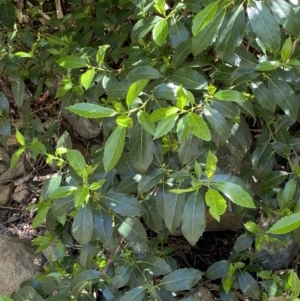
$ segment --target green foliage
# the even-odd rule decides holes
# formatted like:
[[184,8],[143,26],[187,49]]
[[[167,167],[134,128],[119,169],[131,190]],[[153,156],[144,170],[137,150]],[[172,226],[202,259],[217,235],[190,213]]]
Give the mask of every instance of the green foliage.
[[[175,300],[172,293],[191,289],[204,275],[207,279],[220,281],[220,297],[224,300],[237,300],[234,290],[239,288],[244,295],[255,300],[262,300],[287,294],[294,301],[299,294],[299,278],[290,270],[285,271],[282,281],[276,273],[264,271],[259,267],[259,254],[264,240],[277,240],[268,234],[283,234],[299,228],[299,163],[297,151],[300,146],[298,134],[294,132],[299,118],[299,79],[300,53],[298,45],[300,32],[298,8],[290,1],[277,0],[271,1],[163,1],[98,1],[72,2],[64,18],[53,17],[34,34],[15,23],[15,8],[10,0],[0,0],[0,22],[7,30],[0,47],[0,70],[12,81],[11,90],[16,108],[22,111],[24,123],[19,129],[9,122],[10,103],[0,91],[0,125],[1,143],[5,145],[13,132],[20,146],[13,154],[9,168],[15,167],[24,152],[30,152],[34,161],[41,155],[55,172],[42,186],[39,202],[27,210],[37,209],[32,226],[39,227],[44,221],[47,228],[45,236],[37,237],[33,243],[41,251],[53,243],[58,260],[49,264],[35,289],[25,286],[14,296],[15,300],[96,300],[95,293],[101,291],[103,300]],[[233,253],[228,259],[213,263],[206,272],[191,268],[178,268],[165,245],[168,235],[180,232],[191,245],[196,245],[206,228],[206,209],[217,222],[233,203],[240,209],[260,209],[263,213],[277,212],[280,218],[269,230],[262,229],[252,220],[245,223],[246,232],[236,239]],[[75,147],[68,132],[61,133],[57,117],[47,128],[30,114],[30,101],[24,97],[29,81],[33,86],[33,99],[37,101],[45,89],[54,97],[60,100],[62,111],[102,123],[101,143],[92,146],[88,157]],[[235,149],[239,157],[251,156],[251,167],[233,174],[222,170],[218,153],[226,142]],[[65,249],[73,246],[75,240],[79,253],[71,256]],[[285,165],[285,171],[278,168],[279,164]],[[256,190],[249,184],[256,181]],[[59,85],[52,83],[58,79]]]

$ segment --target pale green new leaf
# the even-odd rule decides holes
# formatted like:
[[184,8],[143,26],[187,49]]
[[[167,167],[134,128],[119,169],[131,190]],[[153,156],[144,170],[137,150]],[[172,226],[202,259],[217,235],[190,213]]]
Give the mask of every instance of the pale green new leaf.
[[170,132],[173,128],[178,117],[177,113],[161,120],[158,124],[156,129],[155,134],[153,138],[154,140],[163,136]]
[[205,195],[205,201],[206,203],[209,207],[209,211],[212,216],[219,222],[220,221],[220,217],[225,211],[227,207],[227,205],[226,201],[222,195],[216,190],[211,188],[209,188]]
[[43,208],[40,208],[39,207],[38,212],[33,221],[32,226],[34,228],[36,228],[41,225],[44,221],[50,208],[51,207],[47,206]]
[[209,149],[208,155],[206,161],[206,165],[205,172],[208,179],[211,179],[213,176],[215,172],[217,165],[218,159],[215,154],[213,154]]
[[94,77],[95,73],[95,69],[91,68],[93,69],[89,69],[81,75],[80,80],[83,87],[87,90],[90,86]]
[[216,13],[218,9],[218,2],[212,2],[203,9],[193,18],[192,31],[193,35],[195,36],[206,26],[210,23],[211,23],[214,18]]
[[107,173],[113,168],[115,167],[121,156],[124,148],[124,146],[126,135],[126,128],[121,126],[117,126],[113,131],[106,142],[104,149],[104,155],[103,160],[104,168]]
[[198,270],[191,268],[182,268],[184,269],[179,269],[167,275],[163,278],[159,284],[162,288],[168,291],[174,292],[184,290],[188,290],[192,288],[201,278],[204,273],[203,273]]
[[74,196],[74,203],[76,208],[78,208],[82,206],[86,200],[89,194],[89,189],[85,186],[79,186],[77,190],[75,191]]
[[164,43],[168,35],[168,24],[166,20],[167,19],[162,19],[154,26],[152,34],[154,42],[159,46],[162,46]]
[[233,90],[221,90],[214,94],[214,97],[219,100],[225,101],[238,102],[244,102],[248,99],[242,94],[244,93]]
[[281,52],[281,57],[284,62],[287,62],[291,55],[292,55],[293,49],[293,45],[292,40],[290,35],[285,41],[282,47]]
[[140,19],[136,22],[131,31],[131,38],[132,42],[136,42],[146,36],[153,28],[162,18],[158,16],[151,16]]
[[13,154],[11,158],[10,163],[9,169],[13,169],[17,164],[19,161],[19,160],[26,149],[26,147],[22,147],[18,149],[13,153]]
[[70,56],[63,57],[55,61],[59,64],[59,65],[65,68],[70,69],[77,69],[87,67],[86,59],[84,58],[72,55]]
[[195,136],[201,139],[206,141],[210,141],[211,139],[211,134],[209,129],[206,123],[201,116],[200,116],[195,113],[190,113],[192,114],[187,115],[187,123],[190,130]]
[[88,103],[76,103],[76,104],[66,107],[68,110],[82,117],[89,118],[101,118],[114,116],[116,113],[116,111],[112,109],[107,107],[103,107],[99,105]]
[[273,225],[267,232],[267,233],[276,234],[284,234],[292,231],[300,227],[300,212],[299,212],[288,215],[282,218]]
[[67,158],[69,163],[72,167],[77,173],[78,175],[82,177],[84,174],[85,169],[86,171],[86,164],[85,159],[80,151],[74,149],[74,150],[67,149]]
[[103,62],[105,56],[106,50],[111,46],[109,45],[102,45],[101,47],[100,45],[96,55],[96,59],[98,64],[101,65]]
[[143,90],[147,85],[149,81],[150,80],[142,79],[133,83],[129,88],[126,99],[126,103],[129,108],[132,102]]
[[184,236],[190,244],[194,246],[197,242],[205,230],[206,225],[205,210],[205,205],[202,197],[199,192],[193,192],[188,198],[183,210],[181,218],[182,218],[182,222],[181,229]]
[[250,195],[238,185],[228,182],[216,182],[218,183],[213,183],[213,186],[217,188],[216,189],[220,191],[234,203],[243,207],[248,208],[256,208],[256,207]]
[[74,219],[72,227],[72,233],[74,238],[82,245],[87,245],[91,239],[94,228],[94,224],[93,215],[92,211],[89,205],[84,206],[78,210],[77,214]]

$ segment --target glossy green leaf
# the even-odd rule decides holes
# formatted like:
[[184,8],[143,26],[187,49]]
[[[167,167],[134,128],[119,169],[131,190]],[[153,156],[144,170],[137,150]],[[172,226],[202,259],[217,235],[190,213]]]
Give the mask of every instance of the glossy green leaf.
[[154,27],[152,32],[152,36],[154,41],[158,46],[162,46],[164,43],[168,35],[168,24],[166,20],[167,19],[161,19]]
[[220,260],[222,261],[218,261],[209,266],[209,267],[206,271],[205,275],[207,279],[213,280],[220,279],[224,275],[227,273],[230,263],[228,260]]
[[12,2],[8,0],[5,0],[0,2],[0,12],[1,10],[0,18],[0,22],[6,27],[12,29],[14,28],[15,20],[15,8]]
[[240,45],[243,39],[244,32],[245,26],[245,17],[243,5],[242,4],[226,14],[224,21],[217,38],[215,46],[216,47],[216,51],[219,57],[224,61],[228,56],[232,54],[236,47]]
[[207,86],[207,81],[200,73],[195,70],[191,69],[193,68],[185,67],[187,68],[182,68],[175,71],[172,75],[170,79],[173,83],[181,84],[184,88],[189,89],[193,89],[198,90],[205,89]]
[[24,99],[25,85],[24,80],[21,78],[17,79],[19,80],[15,80],[12,82],[11,91],[13,95],[14,101],[16,102],[17,106],[21,107],[23,104]]
[[299,102],[294,92],[290,86],[284,81],[276,78],[270,78],[268,84],[269,88],[274,96],[275,99],[280,108],[288,115],[292,117],[295,121],[297,119],[299,107]]
[[242,252],[247,250],[248,248],[252,246],[253,242],[254,241],[253,236],[251,236],[246,233],[241,235],[240,235],[235,242],[234,247],[233,247],[236,252]]
[[221,191],[221,192],[233,202],[236,204],[246,208],[256,208],[256,207],[250,195],[238,185],[228,182],[219,182],[217,183],[213,183],[213,186],[215,186],[217,190]]
[[206,141],[210,141],[211,139],[211,134],[209,129],[206,123],[201,116],[200,116],[195,113],[190,113],[192,114],[187,115],[187,123],[190,130],[195,136],[201,139]]
[[78,175],[82,177],[84,175],[84,171],[86,168],[86,164],[85,159],[80,151],[76,150],[72,150],[68,149],[67,152],[67,158],[69,163],[72,167],[77,173]]
[[300,212],[299,212],[288,215],[282,218],[273,225],[267,232],[267,233],[276,234],[283,234],[288,233],[296,229],[300,226]]
[[144,227],[140,221],[136,218],[132,217],[126,217],[124,218],[120,218],[121,222],[118,226],[117,230],[127,241],[138,242],[147,242],[147,234]]
[[290,201],[293,197],[295,193],[297,188],[297,184],[295,180],[294,179],[290,179],[286,184],[283,191],[283,196],[286,202]]
[[175,114],[173,115],[172,115],[163,119],[159,122],[158,123],[153,139],[156,139],[161,137],[165,135],[170,132],[173,128],[175,124],[178,117],[178,116],[179,115]]
[[253,298],[253,299],[258,300],[260,296],[260,292],[259,287],[257,282],[248,272],[242,271],[239,273],[238,274],[238,280],[239,286],[243,293],[247,296]]
[[251,83],[251,88],[255,97],[260,105],[265,108],[271,111],[271,112],[275,112],[276,106],[276,101],[271,91],[267,88],[265,84],[259,81],[260,82],[257,82]]
[[199,192],[193,192],[188,198],[185,205],[181,216],[182,220],[181,230],[184,236],[190,244],[194,246],[200,238],[205,230],[206,225],[205,212],[205,205],[202,197]]
[[16,166],[20,159],[22,155],[26,149],[25,147],[20,147],[22,148],[17,149],[13,154],[10,161],[10,165],[9,168],[12,169]]
[[165,173],[165,171],[161,168],[153,168],[155,169],[151,170],[142,176],[138,183],[138,191],[141,192],[147,192],[156,185],[158,184],[158,183],[163,177]]
[[73,196],[68,196],[59,199],[55,199],[52,204],[51,207],[51,213],[54,217],[58,217],[62,216],[66,214],[73,208],[74,208],[74,203]]
[[68,69],[77,69],[87,67],[86,59],[84,58],[72,55],[70,56],[63,57],[57,60],[56,62],[61,66]]
[[126,128],[121,126],[117,126],[113,131],[106,142],[104,149],[104,155],[103,162],[105,171],[108,172],[113,168],[114,168],[117,163],[119,160],[122,154],[124,147],[126,135]]
[[256,71],[270,71],[275,70],[281,66],[279,65],[281,65],[279,61],[265,61],[258,63],[258,65],[253,69]]
[[142,301],[144,298],[146,294],[146,288],[145,288],[142,286],[138,286],[127,292],[120,300],[121,301]]
[[159,257],[150,255],[148,255],[146,256],[140,260],[140,263],[143,270],[146,271],[152,275],[158,276],[160,275],[164,275],[170,273],[172,270],[165,260]]
[[133,83],[129,88],[126,98],[126,103],[129,108],[132,102],[143,90],[147,85],[149,81],[150,80],[142,79]]
[[148,16],[150,17],[143,18],[137,21],[133,27],[131,33],[131,38],[133,42],[136,42],[146,36],[162,18],[158,16]]
[[248,99],[243,95],[243,93],[233,90],[221,90],[214,94],[214,97],[219,100],[225,101],[238,102],[244,102]]
[[82,117],[89,118],[101,118],[114,116],[116,113],[116,111],[110,108],[97,105],[89,103],[76,103],[76,104],[66,107],[68,110]]
[[99,47],[99,48],[96,55],[96,60],[99,65],[101,65],[103,62],[105,56],[106,50],[111,46],[109,45],[102,45],[97,47]]
[[113,83],[108,87],[107,91],[107,95],[110,97],[115,98],[119,98],[126,99],[130,85],[129,83],[125,82],[116,82],[118,83]]
[[281,49],[281,60],[282,58],[283,62],[287,62],[291,55],[292,55],[293,49],[293,45],[292,40],[290,35],[285,41]]
[[71,282],[71,291],[72,295],[76,298],[78,298],[83,289],[89,285],[97,281],[99,282],[100,274],[100,272],[95,270],[90,269],[88,270],[84,270],[75,275]]
[[151,122],[151,120],[150,115],[146,112],[142,111],[139,111],[137,115],[138,119],[138,120],[140,124],[147,134],[154,136],[155,134],[155,126],[153,122]]
[[143,129],[139,123],[136,123],[131,134],[131,137],[129,142],[129,146],[130,156],[132,163],[136,169],[143,173],[147,170],[151,163],[153,159],[154,151],[154,145],[152,137]]
[[51,207],[45,206],[47,207],[39,208],[38,212],[33,221],[32,226],[34,228],[36,228],[41,225],[44,221],[50,208]]
[[[154,97],[158,99],[171,100],[171,101],[176,100],[176,92],[178,88],[178,86],[172,83],[169,83],[165,84],[161,84],[155,87],[153,91],[153,93]],[[155,110],[154,112],[156,112]]]
[[142,207],[141,205],[135,197],[120,193],[112,192],[110,192],[106,195],[101,197],[101,202],[115,212],[121,215],[128,216],[140,216],[142,213]]
[[217,167],[217,164],[218,160],[215,154],[214,154],[210,151],[209,151],[207,156],[206,163],[205,172],[208,179],[211,179],[213,176]]
[[95,215],[95,232],[100,241],[107,247],[108,247],[110,242],[112,238],[113,231],[112,224],[112,220],[110,215],[107,211],[102,208],[100,208]]
[[50,196],[51,199],[56,199],[64,197],[69,195],[74,194],[74,193],[77,189],[77,187],[73,186],[62,186],[60,187],[59,187],[52,192]]
[[78,210],[77,214],[74,219],[72,227],[72,233],[74,238],[82,245],[87,245],[91,239],[94,228],[94,224],[93,215],[92,211],[89,205],[84,206]]
[[21,132],[17,129],[16,130],[16,134],[15,136],[17,140],[21,146],[25,146],[25,139]]
[[60,186],[62,178],[62,176],[61,172],[58,172],[45,181],[42,187],[41,191],[41,195],[44,201],[47,201],[50,196],[52,193],[54,191]]
[[211,23],[214,18],[216,13],[218,9],[218,2],[212,2],[203,9],[197,13],[195,17],[193,18],[192,31],[193,35],[195,36],[206,26],[210,23]]
[[116,274],[111,280],[110,285],[115,288],[120,288],[125,286],[128,282],[131,276],[132,270],[133,270],[133,266],[129,264],[125,263],[126,264],[122,265],[117,269]]
[[77,190],[75,191],[74,196],[74,203],[76,208],[78,208],[83,205],[87,198],[89,194],[89,189],[85,186],[79,186]]
[[217,191],[214,189],[209,188],[205,195],[205,201],[206,203],[209,207],[209,211],[212,216],[219,222],[220,220],[220,216],[223,215],[227,207],[227,205],[226,201],[222,195]]
[[184,290],[188,290],[192,288],[201,278],[203,274],[203,273],[198,270],[191,268],[182,268],[184,269],[179,269],[165,276],[161,281],[159,285],[160,286],[164,289],[168,291],[174,292]]
[[179,20],[173,19],[175,20],[172,20],[169,26],[169,40],[172,47],[174,48],[178,47],[178,45],[188,39],[190,35],[187,29],[183,23]]
[[143,219],[147,225],[150,229],[157,233],[163,228],[163,221],[161,216],[158,211],[155,201],[153,198],[149,198],[145,200],[144,200],[142,204],[144,209],[143,218]]
[[180,43],[176,48],[173,55],[173,64],[175,68],[176,68],[181,65],[181,64],[192,51],[192,40],[193,39],[189,38],[188,39]]
[[89,88],[93,80],[95,73],[95,69],[91,68],[93,69],[89,69],[82,74],[80,78],[81,83],[86,90]]
[[137,82],[138,81],[142,79],[146,79],[150,80],[153,79],[157,79],[161,76],[159,71],[158,70],[153,68],[154,67],[146,66],[140,66],[133,69],[128,73],[127,78],[131,83]]
[[254,32],[261,42],[275,53],[279,53],[278,52],[281,46],[281,37],[280,30],[279,26],[274,17],[266,6],[262,2],[256,1],[248,2],[247,12],[251,26]]

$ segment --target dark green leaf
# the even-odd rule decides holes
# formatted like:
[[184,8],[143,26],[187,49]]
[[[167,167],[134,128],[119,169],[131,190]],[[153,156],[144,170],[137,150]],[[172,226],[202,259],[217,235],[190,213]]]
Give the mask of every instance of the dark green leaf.
[[102,243],[107,247],[108,247],[110,242],[112,238],[113,229],[112,226],[112,221],[111,217],[108,212],[101,208],[97,211],[97,212],[95,216],[95,231],[97,236]]
[[246,250],[250,247],[252,246],[253,242],[253,237],[248,235],[249,234],[241,234],[237,239],[234,245],[234,250],[237,252],[242,252]]
[[160,286],[164,289],[168,291],[177,292],[175,291],[187,290],[191,289],[201,278],[203,274],[203,273],[198,270],[191,268],[182,268],[184,269],[179,269],[165,276],[161,281],[159,285]]
[[192,51],[192,40],[193,39],[189,38],[178,45],[175,50],[173,56],[173,64],[176,69],[186,58]]
[[1,10],[0,18],[0,22],[6,27],[12,29],[14,28],[15,18],[15,8],[11,0],[4,0],[0,2],[0,12]]
[[142,269],[147,271],[148,272],[152,275],[158,276],[160,275],[164,275],[171,272],[172,271],[171,268],[167,262],[161,258],[155,256],[149,255],[141,259],[140,262]]
[[7,113],[9,113],[9,109],[10,105],[4,93],[0,91],[0,111],[2,111],[2,110],[6,112]]
[[272,172],[268,174],[265,178],[262,179],[260,186],[260,190],[263,190],[272,188],[278,185],[284,181],[288,175],[288,173],[284,171],[272,171]]
[[162,18],[158,16],[152,16],[144,18],[143,18],[137,21],[135,25],[133,27],[131,33],[131,38],[133,42],[136,42],[146,36]]
[[142,301],[144,298],[146,294],[146,288],[145,288],[142,286],[138,286],[131,290],[126,293],[120,300],[121,301]]
[[127,78],[131,83],[136,82],[142,79],[149,79],[147,80],[154,79],[158,79],[160,76],[160,72],[152,67],[148,66],[140,66],[133,69],[128,73]]
[[223,260],[216,262],[211,265],[210,266],[207,270],[205,275],[207,279],[214,280],[221,278],[227,273],[230,263],[228,260]]
[[178,86],[172,83],[167,83],[169,84],[161,84],[155,87],[153,91],[153,93],[154,97],[159,99],[172,100],[170,101],[176,100],[176,94],[178,87]]
[[77,190],[77,187],[73,186],[61,186],[63,187],[59,187],[53,191],[49,197],[52,199],[56,199],[64,197],[69,195],[74,194],[75,190]]
[[94,228],[93,214],[91,209],[89,205],[85,205],[85,206],[79,209],[76,216],[75,216],[72,227],[72,233],[75,239],[82,245],[87,245],[91,239]]
[[163,228],[163,222],[162,218],[157,209],[156,203],[154,199],[152,198],[148,198],[150,199],[147,199],[142,203],[144,210],[143,218],[148,227],[152,230],[157,233]]
[[187,123],[190,130],[195,136],[201,139],[206,141],[210,141],[211,139],[211,134],[209,129],[206,123],[201,116],[200,116],[195,113],[192,113],[187,116]]
[[74,277],[72,280],[71,285],[71,292],[73,296],[77,299],[85,287],[95,282],[95,281],[99,281],[100,275],[99,271],[98,271],[90,269],[88,270],[84,270],[80,272],[76,275]]
[[164,43],[168,35],[168,24],[166,20],[164,19],[162,19],[154,26],[152,34],[153,38],[153,39],[158,46],[162,46]]
[[66,214],[74,207],[74,203],[73,196],[69,196],[64,198],[59,199],[55,199],[52,204],[51,208],[52,214],[54,217],[58,217]]
[[203,233],[205,229],[206,224],[205,213],[205,205],[202,197],[199,192],[193,192],[188,198],[183,210],[181,218],[182,218],[182,222],[181,229],[184,236],[191,245],[195,245]]
[[120,288],[126,285],[128,282],[130,278],[133,268],[133,266],[131,265],[126,263],[118,268],[116,272],[116,274],[111,280],[110,285],[115,288]]
[[39,208],[38,212],[33,221],[32,226],[34,228],[36,228],[41,225],[44,221],[50,208],[50,207],[47,206],[43,208]]
[[165,173],[165,171],[161,168],[156,168],[151,170],[142,176],[138,183],[138,191],[141,192],[147,192],[156,185],[157,185],[160,180],[161,180]]
[[265,85],[265,84],[259,81],[260,82],[257,82],[251,83],[251,88],[255,97],[260,105],[265,108],[271,111],[272,113],[275,112],[276,106],[276,102],[275,98],[271,92]]
[[130,85],[129,83],[123,82],[119,82],[117,83],[113,83],[109,86],[107,90],[107,94],[109,97],[116,98],[120,98],[125,99],[127,95]]
[[23,105],[24,97],[25,87],[24,80],[21,78],[17,79],[19,80],[15,80],[13,81],[11,90],[14,98],[15,103],[16,101],[17,106],[21,107]]
[[7,136],[7,137],[11,136],[11,125],[8,119],[4,116],[0,116],[0,135]]
[[41,190],[41,195],[44,201],[47,201],[50,195],[60,186],[62,177],[61,171],[51,176],[51,178],[47,179],[44,183]]
[[169,29],[169,38],[171,46],[174,48],[178,47],[178,45],[189,38],[189,33],[185,26],[181,21],[177,20],[173,20],[170,24]]
[[126,128],[121,126],[117,126],[113,131],[106,142],[104,149],[104,153],[103,162],[106,173],[110,171],[111,169],[115,167],[115,166],[119,160],[122,154],[124,147],[126,135]]
[[68,69],[75,69],[87,67],[86,59],[84,58],[72,55],[70,56],[63,57],[57,60],[56,62],[61,66]]
[[260,293],[259,287],[257,281],[247,272],[243,271],[238,274],[238,280],[239,286],[242,291],[245,295],[254,299],[257,300],[259,299]]
[[137,218],[131,217],[127,217],[123,218],[120,218],[121,222],[117,227],[119,233],[127,240],[133,242],[147,242],[147,234],[142,224]]
[[98,105],[87,103],[78,103],[65,108],[76,114],[82,117],[89,118],[101,118],[114,116],[117,113],[112,109],[107,107],[103,107]]

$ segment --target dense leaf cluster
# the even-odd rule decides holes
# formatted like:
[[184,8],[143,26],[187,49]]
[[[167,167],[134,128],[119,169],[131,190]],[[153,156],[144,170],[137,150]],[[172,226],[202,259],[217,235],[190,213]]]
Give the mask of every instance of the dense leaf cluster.
[[[0,0],[0,9],[8,13],[0,15],[0,22],[10,29],[0,47],[0,71],[12,80],[11,89],[15,104],[23,111],[24,128],[16,129],[16,137],[21,146],[12,156],[11,167],[15,165],[24,151],[30,150],[35,160],[41,154],[56,172],[43,184],[39,204],[29,207],[38,209],[33,223],[35,228],[45,221],[48,230],[45,236],[36,238],[34,242],[40,251],[54,243],[58,260],[50,264],[34,289],[26,286],[15,295],[15,300],[98,300],[95,294],[100,291],[103,300],[174,300],[174,292],[191,289],[201,278],[205,271],[189,268],[178,268],[170,249],[164,247],[168,236],[179,230],[191,245],[195,245],[205,230],[205,217],[208,211],[218,222],[230,204],[249,209],[261,208],[264,214],[277,211],[282,218],[267,232],[281,234],[299,228],[299,170],[297,157],[300,141],[296,134],[299,109],[299,79],[300,53],[298,45],[300,34],[300,11],[296,1],[273,0],[267,1],[192,0],[188,1],[155,0],[73,1],[68,13],[61,19],[53,18],[39,28],[38,34],[15,25],[14,8],[10,0]],[[214,263],[207,271],[205,277],[212,280],[221,279],[220,294],[222,300],[238,300],[233,290],[240,288],[245,295],[257,300],[288,293],[295,299],[299,293],[299,279],[293,271],[286,271],[284,287],[277,275],[263,270],[256,264],[259,256],[250,251],[253,244],[260,250],[264,239],[272,239],[251,220],[245,226],[247,232],[237,240],[232,258]],[[60,99],[62,112],[71,112],[83,117],[97,120],[102,126],[102,143],[92,146],[89,159],[73,147],[69,132],[62,133],[53,148],[48,138],[56,135],[59,125],[57,118],[45,131],[41,120],[30,115],[30,102],[24,96],[28,82],[34,85],[33,98],[37,100],[45,89]],[[243,173],[228,173],[220,168],[216,152],[229,143],[241,159],[250,153],[252,166]],[[9,104],[4,93],[0,92],[0,130],[2,144],[10,137]],[[80,246],[79,256],[66,255],[66,247],[74,246],[74,239]],[[253,178],[259,187],[254,191],[251,184]],[[277,167],[282,161],[287,168],[283,171]],[[22,43],[23,49],[16,49],[14,42]],[[251,264],[246,265],[242,259],[247,257]],[[150,230],[157,235],[148,237]]]

